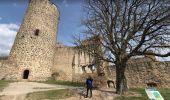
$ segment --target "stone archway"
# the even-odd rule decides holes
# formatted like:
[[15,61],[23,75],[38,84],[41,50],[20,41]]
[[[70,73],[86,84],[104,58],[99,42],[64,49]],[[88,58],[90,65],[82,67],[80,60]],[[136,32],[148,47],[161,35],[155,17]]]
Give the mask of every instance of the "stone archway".
[[24,70],[23,75],[23,79],[28,79],[29,73],[30,73],[29,70]]

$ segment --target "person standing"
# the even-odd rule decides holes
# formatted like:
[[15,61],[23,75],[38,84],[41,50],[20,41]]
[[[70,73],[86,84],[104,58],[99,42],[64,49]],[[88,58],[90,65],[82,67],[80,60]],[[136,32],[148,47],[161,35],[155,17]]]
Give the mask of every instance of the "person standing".
[[92,96],[92,92],[93,84],[93,80],[91,76],[88,76],[87,80],[86,78],[86,83],[87,93],[85,98],[87,98],[90,91],[90,97],[89,95],[90,99]]

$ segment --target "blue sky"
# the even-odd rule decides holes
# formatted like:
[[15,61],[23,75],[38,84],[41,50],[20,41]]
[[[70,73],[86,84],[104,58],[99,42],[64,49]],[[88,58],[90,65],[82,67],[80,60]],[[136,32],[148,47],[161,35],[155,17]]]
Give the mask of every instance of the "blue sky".
[[[0,0],[0,56],[3,55],[8,55],[12,46],[17,32],[24,17],[25,12],[27,8],[29,0]],[[78,34],[82,32],[83,31],[83,27],[81,24],[81,20],[84,17],[85,13],[83,13],[83,0],[51,0],[52,2],[56,4],[60,12],[60,18],[58,32],[57,41],[65,45],[69,45],[69,46],[73,45],[73,40],[72,35]],[[170,58],[169,56],[167,60],[170,60]]]
[[[26,10],[28,5],[28,1],[30,0],[1,0],[0,3],[0,44],[0,55],[9,54],[11,48],[17,32],[22,21]],[[83,4],[82,0],[51,0],[52,2],[56,4],[60,12],[60,19],[59,24],[58,35],[57,40],[65,45],[74,45],[72,44],[73,40],[72,35],[77,34],[78,34],[83,31],[82,30],[83,28],[81,24],[81,20],[83,17],[83,10],[82,8]]]

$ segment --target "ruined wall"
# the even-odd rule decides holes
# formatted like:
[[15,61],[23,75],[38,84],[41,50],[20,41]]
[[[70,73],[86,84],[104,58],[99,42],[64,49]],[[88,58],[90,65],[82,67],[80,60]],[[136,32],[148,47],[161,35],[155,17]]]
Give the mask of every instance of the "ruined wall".
[[19,80],[23,79],[24,71],[29,70],[29,73],[28,80],[47,80],[50,76],[51,78],[51,69],[53,65],[53,61],[55,49],[56,37],[57,27],[59,15],[59,13],[55,5],[50,2],[50,0],[30,0],[28,8],[23,21],[19,30],[16,37],[14,44],[10,53],[10,55],[9,60],[16,63],[18,68],[17,79]]
[[59,45],[57,45],[56,48],[54,60],[54,65],[52,69],[53,76],[54,76],[56,80],[70,80],[71,82],[72,78],[72,72],[73,74],[72,69],[72,67],[74,55],[74,50],[73,48]]
[[74,69],[76,74],[91,73],[93,72],[91,71],[95,71],[95,68],[93,68],[92,64],[94,60],[94,58],[92,56],[85,52],[77,49],[73,50],[75,51],[73,65],[74,65]]
[[157,83],[159,85],[157,86],[164,87],[169,87],[170,85],[170,72],[166,69],[170,69],[170,66],[163,62],[144,62],[142,63],[133,63],[127,67],[126,74],[127,74],[128,82],[130,86],[146,86],[146,83],[153,82]]
[[56,80],[69,80],[76,81],[81,79],[83,77],[80,77],[82,74],[93,73],[92,70],[92,68],[88,66],[90,65],[92,60],[91,59],[89,55],[87,53],[80,51],[74,47],[72,47],[64,46],[60,44],[56,44],[56,48],[54,60],[54,65],[52,69],[53,76],[54,76]]
[[[126,74],[127,82],[128,80],[128,85],[131,87],[142,86],[146,87],[146,83],[153,82],[158,83],[156,84],[160,87],[170,87],[170,62],[163,62],[153,61],[147,58],[140,58],[135,60],[133,60],[129,62],[128,62],[125,74]],[[109,68],[111,69],[109,73],[111,79],[115,80],[116,78],[116,76],[115,67],[113,66]]]

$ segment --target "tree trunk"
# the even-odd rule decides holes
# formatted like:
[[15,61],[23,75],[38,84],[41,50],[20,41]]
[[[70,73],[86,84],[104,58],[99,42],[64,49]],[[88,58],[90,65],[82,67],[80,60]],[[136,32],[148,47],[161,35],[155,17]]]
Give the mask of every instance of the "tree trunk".
[[124,94],[127,90],[128,89],[127,86],[127,81],[125,75],[125,70],[126,64],[124,63],[119,64],[121,63],[117,64],[116,65],[116,93],[119,94]]

